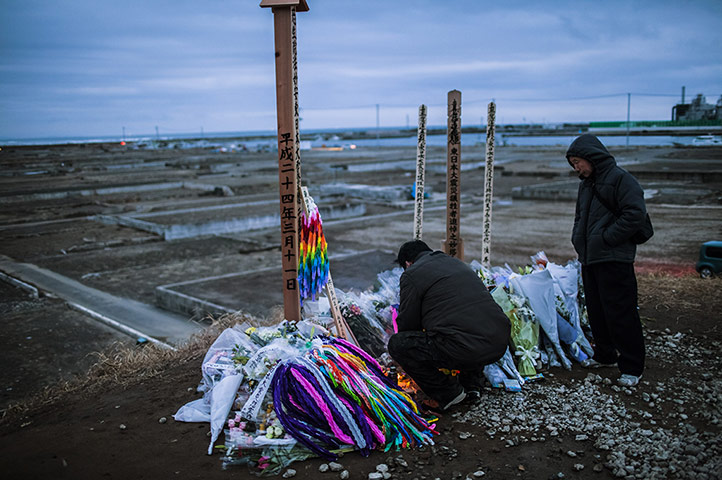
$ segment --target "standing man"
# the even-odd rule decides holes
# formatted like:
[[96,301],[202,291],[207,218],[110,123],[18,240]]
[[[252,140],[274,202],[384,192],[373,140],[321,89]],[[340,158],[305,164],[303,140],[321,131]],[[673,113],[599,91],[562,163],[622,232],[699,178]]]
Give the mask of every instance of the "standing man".
[[617,384],[627,387],[637,385],[644,369],[645,349],[641,323],[637,307],[637,284],[634,268],[636,245],[630,238],[645,224],[646,208],[642,188],[632,175],[617,165],[615,160],[598,138],[590,134],[583,134],[573,141],[566,154],[566,158],[581,180],[578,192],[572,241],[582,266],[582,274],[588,315],[595,342],[595,355],[581,364],[587,368],[612,367],[618,365],[621,375]]
[[[432,251],[424,241],[415,240],[404,243],[399,250],[397,261],[405,271],[400,278],[400,305],[397,319],[398,333],[389,338],[388,349],[391,356],[428,396],[439,403],[439,408],[444,411],[470,397],[479,397],[484,366],[500,359],[506,351],[510,335],[510,322],[476,273],[465,263],[440,251]],[[441,373],[440,368],[461,371],[458,377]]]

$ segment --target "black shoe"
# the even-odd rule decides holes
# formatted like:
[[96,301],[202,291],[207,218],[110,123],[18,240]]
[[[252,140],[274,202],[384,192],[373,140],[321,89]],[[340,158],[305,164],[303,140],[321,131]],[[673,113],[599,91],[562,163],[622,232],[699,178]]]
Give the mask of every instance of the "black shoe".
[[481,397],[481,392],[478,390],[470,390],[465,393],[467,394],[464,403],[467,403],[474,404],[479,402]]
[[448,410],[455,405],[462,403],[465,399],[467,395],[465,391],[462,389],[461,393],[455,397],[443,406],[442,411],[446,411]]

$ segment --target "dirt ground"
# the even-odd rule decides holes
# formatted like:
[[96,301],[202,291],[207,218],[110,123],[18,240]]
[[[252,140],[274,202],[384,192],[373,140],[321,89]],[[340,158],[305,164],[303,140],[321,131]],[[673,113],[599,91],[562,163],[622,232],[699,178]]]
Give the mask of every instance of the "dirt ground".
[[[196,397],[203,348],[129,367],[121,382],[114,375],[85,373],[98,358],[115,366],[115,353],[125,346],[136,352],[151,349],[66,307],[62,301],[44,294],[37,299],[17,287],[0,282],[2,385],[0,439],[0,470],[5,478],[252,478],[244,467],[223,471],[218,456],[206,456],[208,425],[175,423],[171,416],[182,405]],[[163,210],[174,204],[206,204],[215,197],[187,188],[112,194],[84,193],[83,189],[184,180],[231,187],[236,199],[277,191],[274,154],[222,154],[209,151],[134,151],[106,145],[89,146],[5,148],[0,153],[0,253],[17,261],[36,264],[116,295],[153,303],[155,286],[210,276],[278,266],[277,232],[268,230],[164,242],[155,234],[89,220],[88,216],[102,213]],[[708,350],[718,352],[722,342],[720,278],[701,280],[693,271],[700,243],[722,237],[722,148],[684,149],[662,147],[613,152],[630,171],[637,171],[645,191],[656,190],[647,203],[657,231],[653,240],[639,248],[637,265],[640,289],[640,309],[648,345],[678,331]],[[366,478],[379,462],[393,464],[401,454],[410,468],[395,467],[392,478],[464,478],[481,469],[488,478],[551,478],[563,471],[567,478],[612,478],[607,468],[597,473],[590,465],[603,463],[605,453],[589,446],[580,453],[590,466],[579,473],[572,468],[575,461],[562,453],[576,447],[573,436],[561,435],[553,442],[524,444],[512,448],[448,414],[441,419],[437,448],[373,454],[368,459],[354,453],[340,459],[353,478]],[[558,264],[574,257],[569,238],[574,208],[573,201],[523,200],[512,197],[513,187],[570,180],[570,175],[563,163],[563,147],[555,148],[498,148],[492,238],[492,264],[524,265],[540,249]],[[361,152],[310,152],[302,155],[308,184],[315,187],[332,180],[373,185],[410,185],[413,171],[351,172],[337,166],[415,158],[415,149],[390,149]],[[398,202],[395,216],[325,223],[330,251],[353,252],[376,248],[393,251],[412,234],[411,202]],[[467,261],[479,258],[483,168],[462,176],[462,233]],[[619,401],[632,406],[659,381],[675,376],[703,383],[702,373],[720,371],[720,357],[715,354],[703,368],[691,368],[687,363],[650,356],[643,384],[633,396],[619,395]],[[439,245],[444,235],[444,218],[432,196],[425,214],[424,239],[432,246]],[[546,382],[559,382],[571,388],[588,374],[577,366],[570,372],[555,368]],[[695,428],[720,436],[720,426],[705,423],[702,404],[685,406]],[[299,478],[321,478],[318,459],[293,465]],[[432,191],[444,192],[444,174],[429,172],[426,180]],[[56,384],[73,376],[92,381],[77,389]],[[389,211],[385,202],[369,203],[369,215]],[[442,150],[429,149],[430,164],[443,162]],[[484,151],[470,149],[462,159],[482,160]],[[72,192],[64,197],[39,198],[36,193]],[[229,285],[240,296],[253,298],[253,292]],[[675,407],[666,404],[658,414],[663,420]],[[32,399],[31,395],[53,385],[57,388]],[[458,438],[461,431],[473,434],[467,441]],[[512,395],[489,391],[487,395]]]
[[[183,404],[198,397],[195,390],[200,378],[200,366],[204,352],[199,351],[195,354],[154,362],[158,371],[153,372],[150,365],[142,366],[121,384],[100,377],[85,389],[58,398],[52,402],[19,416],[11,415],[3,419],[0,436],[3,454],[0,463],[4,478],[33,479],[157,478],[222,479],[255,477],[244,466],[223,470],[219,456],[206,456],[208,425],[174,422],[171,416]],[[481,469],[492,479],[519,478],[547,479],[563,472],[570,478],[613,478],[609,471],[595,472],[591,466],[602,463],[605,453],[592,447],[583,448],[578,458],[569,458],[564,452],[581,449],[572,435],[562,434],[553,441],[526,444],[509,449],[501,439],[489,438],[484,428],[458,422],[450,414],[441,418],[435,447],[388,453],[375,452],[367,459],[354,452],[339,460],[355,479],[363,479],[381,463],[395,465],[399,455],[411,466],[407,469],[398,467],[393,471],[393,478],[464,478]],[[692,336],[706,348],[716,351],[722,346],[720,279],[703,280],[691,275],[682,276],[640,275],[640,305],[648,344],[659,340],[666,329]],[[643,393],[653,393],[657,382],[680,376],[688,379],[696,386],[705,381],[703,375],[716,372],[722,367],[719,356],[699,368],[691,368],[673,358],[648,360],[644,383],[633,396],[617,394],[617,400],[633,408]],[[720,426],[706,423],[702,414],[709,405],[684,405],[698,430],[720,435]],[[576,366],[570,372],[555,368],[547,381],[574,387],[573,381],[580,382],[588,372]],[[316,459],[292,465],[301,479],[336,478],[317,472],[322,460]],[[656,417],[674,426],[674,421],[669,416],[677,404],[664,406]],[[589,466],[582,472],[576,472],[572,466],[581,460]],[[484,395],[515,395],[488,390]],[[460,432],[470,432],[471,438],[460,440]]]

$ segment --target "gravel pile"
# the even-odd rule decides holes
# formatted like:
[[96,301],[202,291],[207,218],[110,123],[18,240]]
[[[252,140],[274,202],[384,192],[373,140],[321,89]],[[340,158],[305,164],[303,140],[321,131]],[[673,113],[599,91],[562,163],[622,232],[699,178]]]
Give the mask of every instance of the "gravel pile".
[[[674,365],[665,381],[650,381],[643,379],[637,387],[621,388],[610,380],[590,371],[582,381],[571,379],[564,385],[551,378],[546,383],[527,384],[521,393],[490,391],[483,395],[480,403],[468,411],[455,414],[455,422],[483,427],[489,437],[501,441],[509,449],[528,442],[549,442],[560,436],[573,437],[578,443],[578,449],[565,452],[579,462],[574,465],[576,470],[590,468],[597,472],[607,468],[617,478],[638,479],[656,479],[671,478],[708,479],[719,478],[722,471],[722,438],[719,431],[722,418],[722,380],[711,372],[720,373],[719,342],[706,342],[710,346],[704,346],[696,338],[680,333],[647,331],[648,362]],[[617,371],[600,372],[615,378]]]

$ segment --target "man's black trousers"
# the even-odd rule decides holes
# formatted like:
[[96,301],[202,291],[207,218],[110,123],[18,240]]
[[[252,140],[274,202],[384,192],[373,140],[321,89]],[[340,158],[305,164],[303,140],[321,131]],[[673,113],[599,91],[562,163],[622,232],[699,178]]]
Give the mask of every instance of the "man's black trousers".
[[[445,404],[460,394],[463,388],[467,390],[479,390],[483,380],[483,366],[498,360],[499,355],[495,353],[490,355],[485,352],[479,352],[479,356],[474,359],[463,359],[451,358],[435,345],[432,337],[421,331],[408,331],[398,333],[390,337],[387,348],[391,356],[416,383],[424,393],[441,404]],[[458,377],[441,373],[440,368],[460,371]]]
[[598,362],[607,364],[617,362],[621,373],[638,376],[644,371],[645,349],[642,328],[638,310],[637,284],[633,263],[606,262],[582,266],[582,273],[588,316],[595,342],[594,359]]

